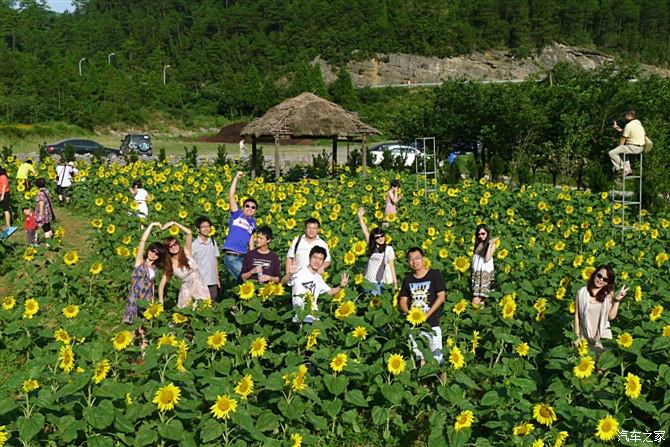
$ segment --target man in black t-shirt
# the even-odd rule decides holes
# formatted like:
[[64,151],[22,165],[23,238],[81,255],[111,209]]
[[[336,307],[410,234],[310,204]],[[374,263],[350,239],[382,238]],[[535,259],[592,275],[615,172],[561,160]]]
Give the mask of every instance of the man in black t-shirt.
[[280,261],[276,253],[273,252],[268,248],[273,236],[272,230],[268,226],[264,226],[257,229],[255,243],[256,249],[249,251],[243,258],[242,268],[240,277],[244,281],[251,279],[258,281],[259,283],[278,282],[281,280]]
[[[439,322],[446,293],[446,287],[443,275],[439,271],[426,268],[424,254],[421,248],[412,246],[407,253],[408,262],[412,272],[404,278],[400,292],[398,303],[401,310],[405,314],[409,313],[411,307],[419,307],[426,315],[426,321],[431,327],[433,331],[421,331],[420,335],[427,339],[429,347],[435,359],[441,364],[443,360],[442,347],[442,334]],[[416,356],[422,367],[425,363],[425,360],[413,339],[410,339]]]

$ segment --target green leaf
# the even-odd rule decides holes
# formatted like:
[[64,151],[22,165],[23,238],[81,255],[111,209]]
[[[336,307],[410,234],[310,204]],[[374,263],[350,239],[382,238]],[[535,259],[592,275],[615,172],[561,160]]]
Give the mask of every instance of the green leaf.
[[392,385],[386,384],[381,384],[381,390],[382,394],[391,404],[396,405],[401,404],[403,397],[403,389],[401,385],[397,383],[390,384]]
[[235,315],[236,321],[241,325],[249,325],[254,323],[258,321],[260,313],[256,311],[241,311]]
[[643,370],[647,372],[656,372],[658,369],[658,365],[651,361],[641,356],[638,356],[636,362],[637,365]]
[[380,425],[385,424],[389,416],[390,412],[389,408],[383,407],[375,406],[372,410],[371,414],[373,423],[376,425]]
[[92,436],[87,439],[87,447],[114,447],[114,442],[112,438],[106,436],[102,436],[98,435],[99,436]]
[[331,401],[322,401],[321,406],[326,413],[330,418],[334,418],[338,415],[341,410],[342,406],[342,401],[339,399],[335,399]]
[[155,430],[151,429],[146,425],[143,425],[138,431],[134,444],[135,447],[140,447],[155,444],[158,439],[158,434]]
[[359,407],[368,407],[368,403],[364,396],[360,390],[349,390],[345,395],[345,400],[350,403]]
[[429,418],[429,425],[431,428],[430,434],[427,442],[429,447],[441,447],[447,445],[447,443],[444,434],[444,428],[446,417],[444,413],[439,412],[435,411],[437,412],[433,412]]
[[536,389],[536,383],[530,379],[522,378],[514,378],[510,380],[513,386],[519,387],[523,394],[533,393]]
[[12,411],[17,408],[18,408],[19,405],[17,401],[11,397],[5,397],[4,399],[0,400],[0,416],[8,413]]
[[109,398],[114,399],[124,399],[126,394],[132,392],[132,385],[128,383],[120,383],[110,380],[105,380],[102,385],[95,388],[94,395],[101,397]]
[[262,432],[270,431],[274,431],[278,426],[279,422],[278,417],[269,411],[265,411],[259,415],[256,419],[256,423],[255,425],[258,430]]
[[598,360],[598,366],[603,369],[612,369],[620,365],[621,360],[616,357],[613,352],[607,351],[602,354]]
[[84,418],[89,425],[99,430],[105,429],[113,423],[115,415],[115,411],[112,403],[108,400],[103,400],[98,406],[88,407],[84,408],[83,413]]
[[158,431],[161,437],[164,439],[179,441],[184,438],[184,428],[181,421],[177,419],[171,419],[171,420],[158,426]]
[[211,442],[222,435],[223,431],[220,423],[213,419],[209,419],[200,430],[200,438],[202,442],[207,443]]
[[17,420],[17,425],[19,429],[19,436],[22,441],[27,442],[31,440],[43,429],[45,422],[45,417],[40,413],[33,413],[30,418],[26,418],[21,415]]
[[125,433],[133,433],[135,430],[134,426],[128,417],[123,414],[117,411],[114,422],[114,427],[117,431]]
[[326,375],[323,380],[325,385],[329,392],[335,396],[342,394],[346,389],[349,383],[348,377],[342,376],[336,376]]
[[492,390],[485,393],[480,402],[482,406],[494,406],[498,405],[501,399],[496,390]]

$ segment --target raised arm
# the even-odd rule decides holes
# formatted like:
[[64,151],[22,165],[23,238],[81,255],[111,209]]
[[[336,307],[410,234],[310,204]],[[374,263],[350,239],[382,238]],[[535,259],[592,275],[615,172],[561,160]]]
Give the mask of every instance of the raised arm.
[[498,238],[494,238],[489,241],[489,242],[486,254],[485,255],[485,262],[488,262],[493,256],[495,252],[497,244],[496,243],[498,240]]
[[231,212],[236,212],[239,208],[235,198],[236,191],[238,180],[243,176],[243,172],[238,171],[232,181],[229,191],[229,203]]
[[173,221],[163,224],[163,229],[166,229],[173,225],[175,225],[184,233],[185,237],[184,245],[183,247],[184,251],[187,256],[191,256],[192,254],[191,250],[192,246],[192,231],[188,228],[177,222]]
[[621,301],[625,296],[628,289],[623,285],[618,294],[612,297],[611,306],[608,313],[609,320],[615,319],[618,313],[618,309]]
[[140,240],[137,248],[137,252],[135,260],[135,267],[141,265],[144,261],[144,255],[145,245],[151,231],[153,227],[160,226],[162,225],[158,222],[153,222],[148,225],[143,234]]
[[347,273],[342,273],[341,278],[340,285],[336,287],[329,289],[327,293],[331,296],[333,296],[337,294],[338,294],[344,287],[345,289],[348,284],[349,277]]
[[366,224],[365,225],[364,217],[365,209],[361,207],[360,207],[357,212],[359,223],[360,226],[364,235],[366,243],[369,243],[369,237],[370,237],[368,228]]

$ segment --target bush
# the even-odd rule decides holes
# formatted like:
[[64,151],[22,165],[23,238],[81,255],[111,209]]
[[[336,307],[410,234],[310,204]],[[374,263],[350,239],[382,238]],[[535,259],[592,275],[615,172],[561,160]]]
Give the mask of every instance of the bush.
[[197,146],[193,145],[190,149],[185,146],[184,149],[185,153],[184,158],[184,162],[188,165],[193,167],[197,167],[198,150]]
[[594,192],[599,192],[608,191],[612,185],[610,180],[599,164],[592,162],[586,169],[586,183],[589,189]]
[[324,149],[321,154],[312,155],[312,165],[308,167],[306,173],[309,178],[313,178],[315,179],[328,177],[331,171],[331,158],[328,152]]
[[167,158],[166,156],[166,152],[164,147],[162,147],[159,149],[158,160],[161,162],[165,162]]
[[217,146],[217,155],[214,164],[217,166],[223,166],[229,162],[228,154],[226,145],[225,144],[221,144]]

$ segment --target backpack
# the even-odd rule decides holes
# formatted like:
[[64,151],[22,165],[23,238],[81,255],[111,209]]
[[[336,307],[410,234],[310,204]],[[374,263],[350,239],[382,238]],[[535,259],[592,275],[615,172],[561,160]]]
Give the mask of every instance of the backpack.
[[645,142],[643,146],[643,152],[647,153],[651,151],[653,147],[653,143],[651,139],[649,137],[645,136]]

